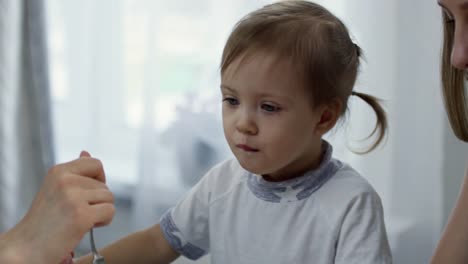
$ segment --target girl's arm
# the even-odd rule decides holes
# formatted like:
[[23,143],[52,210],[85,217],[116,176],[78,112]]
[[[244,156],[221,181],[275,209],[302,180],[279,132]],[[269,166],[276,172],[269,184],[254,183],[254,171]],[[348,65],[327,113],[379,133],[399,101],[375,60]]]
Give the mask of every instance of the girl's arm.
[[[104,258],[106,263],[118,264],[139,263],[166,264],[171,262],[176,259],[179,255],[176,251],[174,251],[164,237],[159,224],[142,231],[134,233],[98,251]],[[84,264],[92,263],[92,255],[88,255],[78,259],[73,263]]]
[[449,219],[449,221],[444,231],[441,239],[432,258],[431,264],[444,264],[448,263],[453,264],[461,264],[468,263],[468,189],[468,169],[465,174],[465,178],[455,207]]

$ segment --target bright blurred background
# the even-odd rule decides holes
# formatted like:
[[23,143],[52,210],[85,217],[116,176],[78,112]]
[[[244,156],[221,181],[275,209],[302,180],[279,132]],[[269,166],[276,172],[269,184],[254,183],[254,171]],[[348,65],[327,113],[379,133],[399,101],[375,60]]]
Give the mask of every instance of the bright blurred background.
[[[223,137],[220,113],[219,64],[223,46],[232,27],[243,15],[273,1],[261,0],[200,0],[196,1],[168,0],[21,0],[0,0],[0,63],[0,107],[1,111],[0,164],[0,232],[16,223],[27,209],[49,165],[75,159],[83,148],[104,162],[109,186],[116,196],[117,213],[111,225],[94,231],[97,242],[101,247],[129,233],[157,223],[161,214],[176,202],[212,165],[231,156]],[[435,1],[317,0],[338,16],[348,25],[356,42],[363,48],[365,57],[356,89],[383,98],[389,115],[390,133],[385,145],[369,155],[360,156],[352,153],[349,148],[363,146],[359,140],[367,136],[374,126],[373,112],[361,101],[351,101],[351,110],[347,122],[326,138],[334,145],[336,156],[351,164],[370,181],[382,197],[395,263],[427,264],[457,195],[468,156],[468,148],[453,137],[445,116],[440,92],[439,61],[442,32],[440,10]],[[78,253],[89,253],[88,236],[78,247]],[[176,263],[194,263],[181,258]],[[195,263],[209,263],[209,258],[205,258]],[[29,86],[42,88],[28,92]]]

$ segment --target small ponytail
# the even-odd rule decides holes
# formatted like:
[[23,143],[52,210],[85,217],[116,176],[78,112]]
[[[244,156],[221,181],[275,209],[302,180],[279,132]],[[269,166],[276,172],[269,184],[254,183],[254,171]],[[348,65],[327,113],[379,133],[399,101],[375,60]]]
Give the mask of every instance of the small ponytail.
[[364,151],[354,151],[355,153],[360,154],[366,154],[372,151],[382,142],[385,137],[387,133],[388,125],[387,116],[385,111],[380,103],[381,100],[373,96],[366,94],[352,91],[351,95],[358,97],[370,105],[375,112],[377,121],[374,129],[366,139],[373,137],[378,131],[379,135],[378,137],[370,148]]
[[358,46],[360,45],[354,44],[354,46],[356,50],[356,55],[359,59],[362,55],[362,49]]

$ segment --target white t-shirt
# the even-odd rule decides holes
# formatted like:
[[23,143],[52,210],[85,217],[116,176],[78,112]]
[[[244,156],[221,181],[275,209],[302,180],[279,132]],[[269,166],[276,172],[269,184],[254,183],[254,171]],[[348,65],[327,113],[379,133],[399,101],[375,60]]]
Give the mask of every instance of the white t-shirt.
[[332,147],[326,142],[326,149],[322,163],[318,169],[311,171],[300,177],[281,182],[270,182],[243,169],[236,160],[225,161],[210,170],[189,192],[179,203],[162,217],[160,223],[165,238],[176,251],[191,259],[196,259],[210,252],[212,264],[273,264],[277,263],[292,264],[310,263],[319,264],[337,263],[350,264],[369,264],[392,263],[391,254],[386,233],[381,200],[370,184],[349,166],[331,157]]

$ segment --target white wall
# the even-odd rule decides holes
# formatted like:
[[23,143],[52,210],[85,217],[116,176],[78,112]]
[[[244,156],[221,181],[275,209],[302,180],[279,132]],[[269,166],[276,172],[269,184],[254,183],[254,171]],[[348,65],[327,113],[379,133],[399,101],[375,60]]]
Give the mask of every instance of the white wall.
[[435,2],[430,4],[423,0],[411,1],[400,0],[398,8],[397,71],[397,86],[395,90],[396,106],[394,120],[396,142],[393,157],[392,199],[391,214],[410,221],[411,228],[402,234],[395,258],[395,263],[428,263],[439,237],[442,215],[442,189],[440,183],[442,175],[444,150],[444,142],[443,135],[447,130],[441,97],[439,67],[440,47],[442,41],[440,11]]
[[[462,148],[449,137],[451,132],[447,126],[440,90],[439,63],[440,49],[442,40],[440,10],[435,1],[419,0],[407,1],[403,0],[387,1],[357,0],[342,2],[342,8],[336,11],[344,20],[363,49],[366,57],[362,74],[356,87],[358,91],[367,92],[384,99],[389,116],[390,132],[386,145],[374,153],[364,156],[347,155],[348,160],[354,166],[371,182],[382,197],[386,215],[387,227],[392,245],[395,263],[428,263],[439,237],[449,207],[453,204],[454,192],[458,191],[460,177],[452,178],[443,177],[447,174],[460,175],[465,163],[459,159],[461,150],[456,151],[452,148]],[[351,110],[350,123],[352,134],[365,136],[374,123],[362,119],[367,116],[356,114],[360,119],[353,118],[353,113],[367,111],[362,103],[356,103]]]

